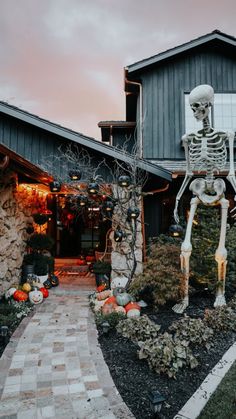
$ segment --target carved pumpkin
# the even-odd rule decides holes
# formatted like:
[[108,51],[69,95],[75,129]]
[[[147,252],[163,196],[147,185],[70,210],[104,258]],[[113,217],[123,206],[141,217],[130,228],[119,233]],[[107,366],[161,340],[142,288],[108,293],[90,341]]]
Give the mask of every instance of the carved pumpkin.
[[140,317],[140,310],[136,309],[132,309],[127,312],[127,316],[128,318],[135,317]]
[[48,289],[44,288],[46,287],[42,287],[38,290],[41,292],[42,292],[43,296],[43,298],[47,298],[49,295]]
[[122,306],[126,306],[131,300],[131,296],[128,293],[124,292],[125,293],[117,294],[116,296],[116,300],[118,305]]
[[24,283],[22,286],[22,291],[26,292],[30,292],[32,288],[31,289],[31,285],[28,283]]
[[13,288],[8,289],[5,293],[5,299],[7,299],[11,298],[17,289],[12,287]]
[[105,290],[107,291],[103,291],[99,293],[96,295],[97,299],[97,300],[102,301],[100,300],[104,300],[109,297],[110,297],[111,291],[109,290]]
[[29,292],[29,299],[32,304],[38,304],[42,303],[43,299],[43,295],[41,291],[37,290],[36,290]]
[[48,289],[52,288],[52,285],[50,280],[48,279],[43,283],[44,287],[44,288]]
[[139,304],[136,303],[131,301],[130,303],[129,303],[124,307],[126,311],[127,314],[129,312],[127,311],[134,309],[141,310],[141,306],[140,308]]
[[59,285],[59,280],[57,276],[55,275],[51,275],[50,280],[52,286],[54,287]]
[[20,290],[16,290],[13,295],[14,300],[19,301],[17,302],[23,301],[27,301],[28,299],[28,294],[25,292]]

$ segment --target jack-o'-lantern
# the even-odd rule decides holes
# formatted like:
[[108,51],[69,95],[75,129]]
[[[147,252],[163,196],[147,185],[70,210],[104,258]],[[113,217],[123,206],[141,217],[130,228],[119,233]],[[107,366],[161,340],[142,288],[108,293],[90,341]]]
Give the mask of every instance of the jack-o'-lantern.
[[43,295],[41,291],[37,290],[34,290],[29,293],[29,299],[32,304],[38,304],[42,303],[43,299]]
[[41,292],[42,292],[43,296],[43,298],[47,298],[49,295],[48,289],[44,288],[46,287],[42,287],[38,290]]
[[28,300],[28,294],[25,292],[20,290],[16,290],[13,295],[14,300],[15,300],[19,302],[26,301]]
[[48,279],[43,283],[44,287],[44,288],[48,289],[52,288],[52,285],[50,280]]
[[55,275],[51,275],[50,280],[52,286],[54,287],[59,285],[59,280],[57,276]]
[[5,292],[5,299],[7,299],[7,300],[13,296],[13,295],[17,289],[13,287],[9,289]]

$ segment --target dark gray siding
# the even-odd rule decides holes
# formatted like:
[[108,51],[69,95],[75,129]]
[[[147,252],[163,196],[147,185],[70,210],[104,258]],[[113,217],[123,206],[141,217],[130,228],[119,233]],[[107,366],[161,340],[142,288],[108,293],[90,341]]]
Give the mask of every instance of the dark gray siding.
[[151,70],[144,69],[137,77],[142,81],[143,89],[143,101],[144,123],[143,127],[144,143],[144,158],[151,159],[181,159],[185,157],[181,145],[181,138],[185,131],[184,92],[190,92],[197,84],[211,84],[217,93],[228,92],[236,92],[236,54],[226,54],[205,46],[200,52],[199,50],[186,54],[182,54],[176,58],[157,64]]

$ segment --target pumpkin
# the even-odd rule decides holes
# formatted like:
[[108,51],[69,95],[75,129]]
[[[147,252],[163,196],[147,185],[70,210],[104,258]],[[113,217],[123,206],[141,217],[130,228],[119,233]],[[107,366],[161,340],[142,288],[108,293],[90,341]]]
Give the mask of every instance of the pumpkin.
[[57,276],[55,275],[51,275],[50,280],[52,286],[55,287],[53,286],[58,286],[59,284],[59,280]]
[[105,304],[103,305],[101,310],[103,315],[110,314],[114,311],[114,307],[113,304]]
[[97,294],[96,297],[98,301],[104,300],[109,297],[110,297],[111,292],[110,290],[107,290],[103,291]]
[[43,295],[41,291],[37,290],[34,290],[29,293],[29,299],[32,304],[38,304],[42,303],[43,299]]
[[95,262],[95,257],[93,256],[86,256],[86,262],[92,263],[90,262]]
[[78,267],[79,266],[83,266],[86,265],[86,260],[84,259],[78,259],[77,262]]
[[105,290],[106,289],[106,285],[104,284],[100,285],[97,287],[97,292],[101,292]]
[[134,309],[141,310],[141,307],[136,303],[131,301],[130,303],[129,303],[124,307],[126,311],[126,313],[130,310]]
[[28,294],[25,292],[20,290],[16,290],[13,295],[14,300],[19,301],[17,302],[23,301],[27,301],[28,299]]
[[9,289],[5,292],[5,299],[7,299],[11,298],[17,289],[13,287]]
[[127,285],[128,279],[126,276],[122,275],[119,276],[114,278],[113,278],[111,282],[111,287],[112,289],[117,288],[123,288]]
[[113,289],[113,295],[116,296],[119,294],[127,292],[126,291],[124,287],[117,287]]
[[134,317],[140,317],[140,310],[136,309],[130,309],[127,313],[127,317],[129,318]]
[[117,305],[116,297],[114,296],[112,296],[108,298],[105,302],[105,304],[112,304],[115,305],[113,304]]
[[22,291],[26,292],[30,292],[32,288],[31,289],[31,285],[28,283],[24,283],[22,286]]
[[124,307],[122,306],[118,306],[118,304],[115,308],[115,312],[120,313],[125,315],[126,313],[126,311]]
[[41,292],[42,292],[43,296],[43,298],[47,298],[49,295],[48,289],[44,288],[46,287],[42,287],[38,290]]
[[116,296],[116,300],[118,305],[122,306],[126,306],[131,300],[131,296],[128,293],[124,292],[125,293],[117,294]]
[[48,289],[52,288],[52,285],[50,280],[48,279],[43,283],[44,287],[44,288]]

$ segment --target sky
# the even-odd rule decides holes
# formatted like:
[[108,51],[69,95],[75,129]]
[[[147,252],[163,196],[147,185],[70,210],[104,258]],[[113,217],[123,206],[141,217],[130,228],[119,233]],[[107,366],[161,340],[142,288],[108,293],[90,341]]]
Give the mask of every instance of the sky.
[[217,29],[236,37],[236,0],[197,0],[42,0],[0,0],[0,100],[99,140],[101,136],[97,123],[103,120],[125,120],[124,67],[138,61],[189,41]]

